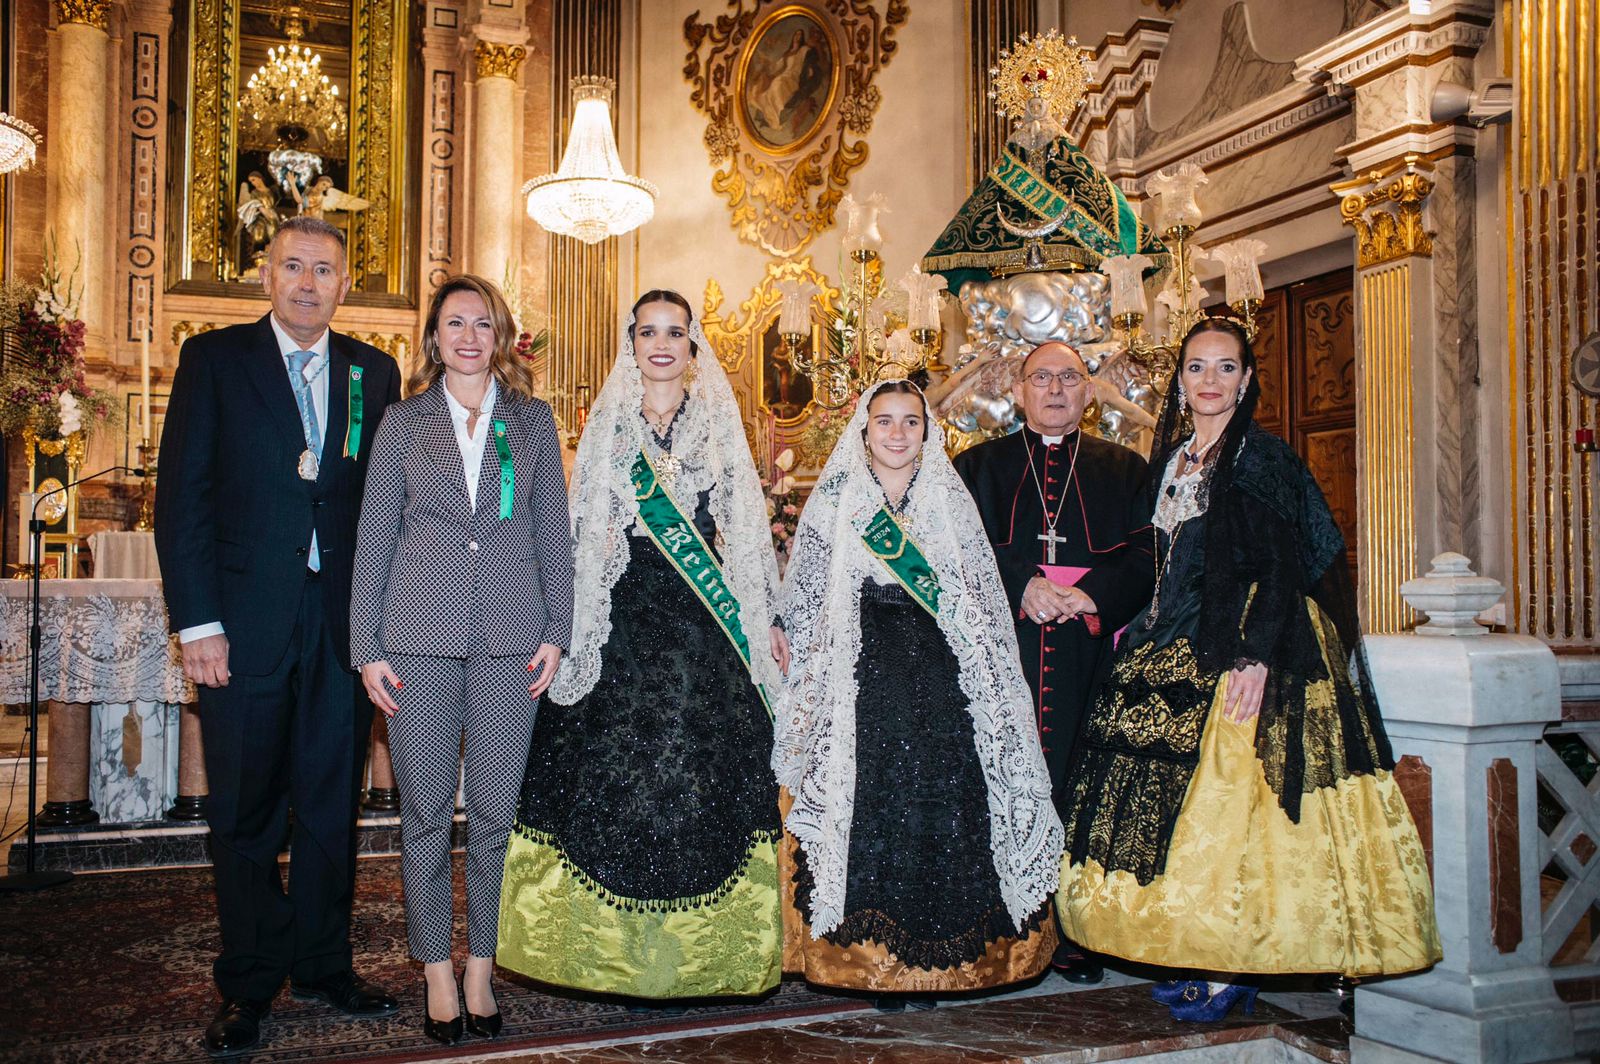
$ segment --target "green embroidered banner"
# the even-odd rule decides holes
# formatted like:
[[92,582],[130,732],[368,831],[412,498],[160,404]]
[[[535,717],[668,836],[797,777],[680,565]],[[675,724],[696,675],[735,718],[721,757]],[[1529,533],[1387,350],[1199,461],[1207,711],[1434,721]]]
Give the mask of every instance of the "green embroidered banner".
[[361,437],[364,405],[362,385],[363,370],[359,367],[351,367],[349,379],[347,414],[347,432],[344,444],[344,458],[355,458],[359,453]]
[[1052,221],[1072,205],[1072,201],[1060,193],[1018,158],[1008,152],[1003,152],[991,172],[994,179],[1007,189],[1045,221]]
[[501,420],[493,420],[494,440],[500,467],[500,519],[507,520],[512,516],[515,494],[513,458],[507,435],[505,422]]
[[861,533],[862,538],[869,550],[883,562],[908,593],[932,615],[937,618],[940,588],[937,576],[920,550],[905,530],[886,507],[880,509]]
[[[725,633],[748,669],[752,663],[749,643],[740,623],[738,602],[725,584],[714,554],[659,481],[656,471],[642,450],[631,469],[641,521],[652,539],[700,599]],[[764,687],[755,685],[770,718],[772,711]]]

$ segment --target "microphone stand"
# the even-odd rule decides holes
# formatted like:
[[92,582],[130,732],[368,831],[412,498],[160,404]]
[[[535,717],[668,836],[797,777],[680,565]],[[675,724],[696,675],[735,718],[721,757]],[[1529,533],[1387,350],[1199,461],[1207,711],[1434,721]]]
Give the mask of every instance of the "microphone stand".
[[39,504],[46,498],[113,472],[125,472],[137,477],[148,476],[145,468],[116,465],[74,480],[35,498],[28,523],[32,563],[30,598],[31,624],[29,639],[29,748],[26,864],[24,872],[0,876],[0,892],[36,891],[70,882],[74,873],[64,869],[36,869],[36,852],[39,701],[38,693],[42,631],[40,619],[41,605],[42,541],[46,522],[37,516]]

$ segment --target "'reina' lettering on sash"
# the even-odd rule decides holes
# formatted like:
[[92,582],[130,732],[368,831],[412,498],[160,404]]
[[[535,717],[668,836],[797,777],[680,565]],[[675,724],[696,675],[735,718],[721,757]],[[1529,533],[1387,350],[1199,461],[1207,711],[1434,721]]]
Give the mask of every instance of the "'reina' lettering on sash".
[[891,573],[910,595],[932,615],[937,618],[940,587],[937,576],[916,544],[887,508],[883,506],[861,532],[861,537],[869,550],[884,563]]
[[[739,604],[724,582],[715,556],[691,521],[687,519],[660,481],[647,455],[641,449],[631,469],[641,522],[654,542],[700,599],[727,636],[748,670],[751,663],[750,647],[739,618]],[[764,688],[756,683],[756,687],[770,718],[772,711]]]

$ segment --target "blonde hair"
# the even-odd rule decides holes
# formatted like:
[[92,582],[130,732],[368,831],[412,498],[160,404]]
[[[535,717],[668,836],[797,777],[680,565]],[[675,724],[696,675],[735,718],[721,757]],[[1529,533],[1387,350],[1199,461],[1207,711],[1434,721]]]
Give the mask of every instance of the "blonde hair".
[[448,295],[458,292],[471,292],[483,299],[494,331],[494,348],[489,368],[499,386],[526,398],[535,398],[534,378],[531,366],[516,353],[516,327],[508,305],[496,285],[475,275],[463,274],[446,279],[434,292],[425,321],[421,345],[407,382],[407,395],[414,395],[426,390],[442,377],[444,369],[439,353],[437,332],[443,304]]

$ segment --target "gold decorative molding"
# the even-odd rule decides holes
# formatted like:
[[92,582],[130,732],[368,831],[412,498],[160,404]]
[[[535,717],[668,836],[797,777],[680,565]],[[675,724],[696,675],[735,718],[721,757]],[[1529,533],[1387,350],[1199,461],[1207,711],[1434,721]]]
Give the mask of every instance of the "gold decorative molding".
[[[729,0],[730,12],[705,23],[697,21],[698,12],[684,20],[684,37],[689,47],[683,71],[692,88],[690,101],[708,120],[703,140],[715,170],[711,188],[727,199],[738,238],[782,259],[794,256],[834,223],[835,210],[849,184],[850,175],[868,159],[867,136],[882,98],[874,80],[899,47],[894,34],[908,20],[909,0],[885,0],[880,11],[874,0],[833,0],[829,3],[791,3],[762,11],[762,0]],[[819,104],[815,116],[794,130],[794,140],[782,145],[766,142],[753,131],[747,95],[751,62],[770,30],[788,33],[787,19],[799,28],[807,21],[819,28],[808,47],[820,63],[823,49],[833,65],[826,92],[819,82],[811,102]]]
[[108,30],[110,0],[54,0],[60,22],[82,24],[103,30]]
[[765,441],[776,451],[784,446],[795,446],[802,466],[820,466],[828,455],[809,453],[803,442],[821,410],[809,402],[799,416],[779,418],[764,393],[765,352],[762,345],[779,311],[782,297],[777,283],[787,280],[804,280],[814,283],[812,340],[817,343],[836,343],[837,334],[830,329],[826,309],[840,300],[840,289],[813,267],[810,256],[768,262],[764,277],[734,311],[723,313],[724,291],[714,278],[706,283],[701,321],[707,340],[730,380],[747,427],[757,425],[773,437]]
[[520,46],[503,44],[480,40],[474,47],[474,56],[478,78],[499,77],[516,80],[519,75],[521,66],[527,55],[526,49]]
[[1393,167],[1373,170],[1357,178],[1329,186],[1339,197],[1342,222],[1355,230],[1358,242],[1357,266],[1361,268],[1376,266],[1413,255],[1432,256],[1431,235],[1425,230],[1422,212],[1424,203],[1435,186],[1426,175],[1414,169],[1415,158],[1409,157]]

